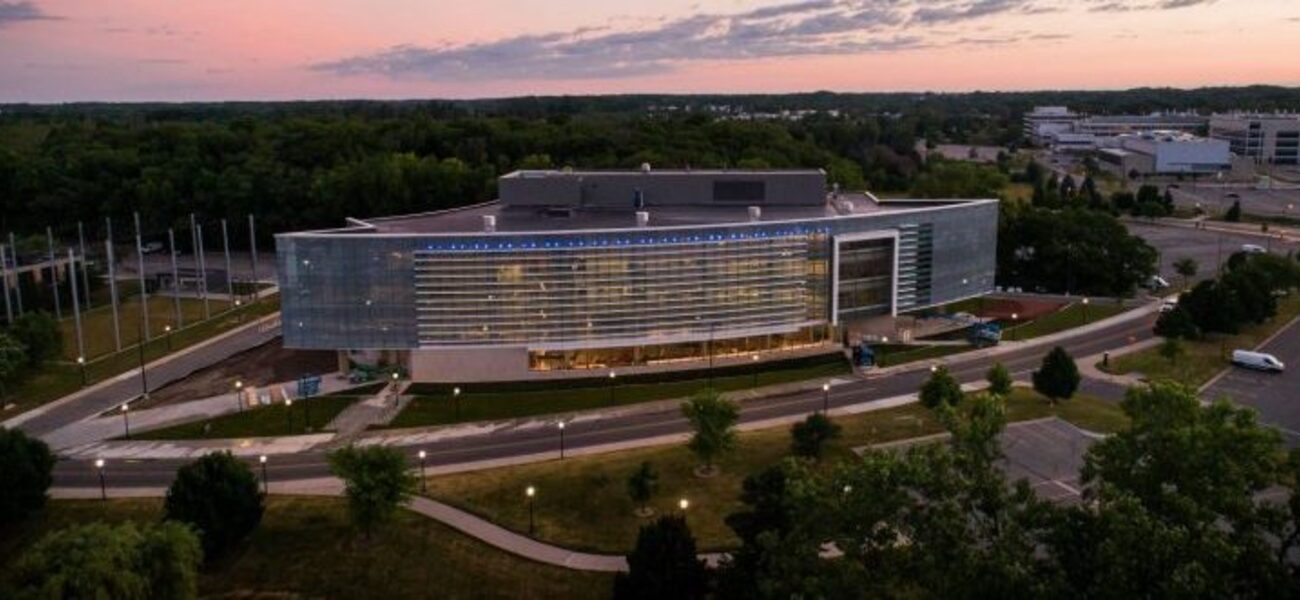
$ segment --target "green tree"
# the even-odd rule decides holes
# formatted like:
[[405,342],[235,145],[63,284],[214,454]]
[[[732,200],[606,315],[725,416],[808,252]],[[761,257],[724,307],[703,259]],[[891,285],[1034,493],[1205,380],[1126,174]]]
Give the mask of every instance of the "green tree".
[[1175,363],[1184,355],[1185,351],[1178,337],[1168,337],[1163,340],[1159,347],[1158,353],[1168,361],[1171,365]]
[[47,500],[47,492],[52,482],[52,472],[56,459],[44,441],[28,436],[23,430],[0,427],[0,483],[0,523],[16,522],[43,508]]
[[198,567],[204,557],[197,537],[186,525],[170,522],[141,525],[127,522],[119,525],[96,523],[71,527],[48,534],[23,554],[14,567],[14,589],[16,598],[99,598],[117,600],[147,600],[185,599],[197,597]]
[[936,409],[942,406],[957,406],[962,400],[964,395],[958,382],[949,372],[946,366],[940,365],[932,369],[930,376],[920,389],[919,394],[920,403],[928,408]]
[[248,466],[228,452],[214,452],[181,467],[167,492],[164,507],[165,518],[190,524],[199,534],[204,548],[205,557],[210,560],[220,557],[249,535],[259,524],[264,511],[263,500],[256,476]]
[[1157,319],[1154,330],[1157,335],[1169,338],[1178,338],[1191,340],[1200,339],[1201,331],[1186,308],[1181,303],[1173,308],[1174,309],[1161,314]]
[[681,407],[683,414],[691,424],[694,433],[688,443],[688,448],[700,459],[703,468],[701,473],[708,475],[716,472],[715,462],[718,457],[734,449],[736,442],[734,426],[739,417],[739,408],[735,403],[725,400],[713,389],[705,389],[697,393]]
[[[1192,388],[1171,382],[1159,382],[1129,390],[1121,406],[1130,419],[1130,427],[1091,446],[1082,472],[1087,504],[1096,510],[1072,509],[1050,551],[1081,597],[1292,597],[1300,590],[1287,558],[1296,544],[1296,497],[1291,463],[1284,458],[1277,432],[1257,424],[1253,411],[1220,400],[1204,407]],[[1294,486],[1286,505],[1260,500],[1260,493],[1284,485]]]
[[1235,200],[1228,210],[1224,213],[1224,220],[1228,222],[1240,222],[1242,213],[1240,202],[1240,200]]
[[30,311],[15,319],[9,333],[25,348],[30,365],[39,366],[60,356],[63,348],[63,337],[57,321],[48,313],[41,311]]
[[812,413],[802,421],[794,424],[791,429],[792,445],[791,450],[794,455],[815,460],[821,457],[826,443],[839,437],[842,428],[821,413]]
[[627,488],[629,496],[637,508],[637,514],[641,516],[649,516],[653,512],[646,506],[658,490],[659,484],[659,476],[649,461],[643,461],[627,480]]
[[627,555],[628,571],[615,576],[613,597],[618,600],[658,600],[666,598],[701,599],[707,595],[709,583],[709,572],[704,562],[697,557],[696,543],[684,516],[665,515],[641,527],[633,550]]
[[0,400],[6,396],[6,387],[17,380],[22,374],[24,369],[30,364],[25,349],[17,339],[3,332],[0,332]]
[[1195,276],[1198,270],[1198,264],[1195,259],[1188,257],[1184,257],[1175,261],[1173,265],[1174,269],[1184,280],[1184,288],[1189,287],[1191,278]]
[[986,372],[986,379],[989,385],[988,389],[989,393],[999,397],[1005,398],[1012,392],[1013,386],[1013,380],[1009,371],[1001,362],[997,362]]
[[365,538],[369,540],[374,528],[390,520],[399,508],[409,500],[416,486],[416,478],[408,471],[406,458],[399,450],[385,446],[374,445],[359,448],[351,445],[329,453],[330,471],[344,482],[349,511],[354,524],[361,529]]
[[1034,389],[1048,398],[1052,403],[1072,397],[1079,385],[1081,378],[1075,360],[1061,347],[1056,345],[1044,358],[1040,368],[1032,373],[1032,380]]

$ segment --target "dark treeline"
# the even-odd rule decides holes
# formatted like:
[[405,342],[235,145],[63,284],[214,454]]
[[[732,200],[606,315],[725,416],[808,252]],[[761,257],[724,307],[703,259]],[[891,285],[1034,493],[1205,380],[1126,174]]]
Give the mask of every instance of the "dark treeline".
[[[92,237],[102,234],[103,217],[114,217],[126,231],[132,211],[140,211],[146,230],[158,237],[169,225],[184,229],[191,211],[207,222],[258,215],[265,243],[274,231],[341,225],[343,218],[439,209],[492,199],[497,175],[522,167],[632,168],[645,161],[659,167],[822,167],[842,186],[886,191],[931,190],[943,174],[917,179],[928,171],[915,151],[916,141],[1015,145],[1020,135],[1020,113],[1037,104],[1064,104],[1093,113],[1144,112],[1167,109],[1208,111],[1236,108],[1266,110],[1300,107],[1300,89],[1268,87],[1186,89],[1143,89],[1115,92],[808,94],[772,95],[656,95],[537,97],[458,101],[334,101],[250,103],[0,105],[0,230],[32,235],[51,225],[64,240],[73,234],[76,221],[84,221]],[[799,121],[743,121],[722,119],[706,107],[724,105],[755,113],[805,108],[824,112]],[[246,229],[235,227],[232,243],[242,244]],[[985,195],[988,181],[980,181],[975,195]]]

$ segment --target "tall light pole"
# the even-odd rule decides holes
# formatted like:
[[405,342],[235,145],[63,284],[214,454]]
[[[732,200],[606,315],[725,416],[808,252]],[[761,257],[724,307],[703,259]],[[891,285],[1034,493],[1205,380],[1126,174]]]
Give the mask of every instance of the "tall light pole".
[[120,408],[121,413],[123,417],[124,427],[124,438],[130,440],[129,419],[129,403],[124,402]]
[[292,405],[293,403],[291,398],[286,397],[284,402],[286,409],[286,418],[288,427],[288,431],[291,435],[294,430],[293,426]]
[[243,408],[242,390],[243,384],[241,380],[236,380],[234,383],[234,396],[237,404],[238,412],[243,412],[244,406]]
[[557,425],[559,436],[559,456],[562,461],[565,456],[565,451],[564,434],[566,425],[564,421],[559,421]]
[[149,393],[147,380],[145,356],[145,337],[147,334],[144,329],[138,328],[139,336],[137,345],[138,351],[138,356],[142,394],[141,392],[141,397],[147,399]]
[[101,500],[107,501],[106,490],[106,484],[104,470],[105,463],[104,459],[100,458],[95,460],[95,466],[97,470],[101,488]]
[[80,370],[81,380],[81,384],[84,388],[87,384],[86,361],[84,356],[78,356],[77,361]]
[[421,492],[426,491],[426,480],[425,463],[427,454],[425,450],[421,449],[417,454],[420,462],[420,482]]
[[609,385],[609,403],[613,404],[615,399],[614,396],[614,384],[616,376],[615,372],[611,370],[608,375]]
[[269,494],[269,482],[267,474],[267,456],[264,454],[259,456],[259,461],[261,468],[263,484],[263,491],[264,495]]
[[164,325],[167,352],[170,354],[172,351],[172,343],[171,339],[172,327],[170,324]]
[[[758,375],[758,370],[756,366],[753,366],[751,387],[756,389],[757,385]],[[751,357],[751,361],[756,365],[759,360],[759,355],[754,353]]]
[[525,494],[528,502],[529,520],[529,534],[530,536],[534,535],[535,527],[534,510],[535,494],[536,492],[535,487],[530,485],[526,487]]
[[828,415],[829,399],[829,393],[830,385],[828,382],[822,384],[823,398],[823,415]]
[[1082,306],[1082,314],[1083,324],[1088,324],[1088,312],[1089,298],[1087,297],[1083,297],[1081,302]]
[[461,388],[457,386],[453,388],[453,396],[454,410],[455,420],[459,421],[461,417],[460,402]]

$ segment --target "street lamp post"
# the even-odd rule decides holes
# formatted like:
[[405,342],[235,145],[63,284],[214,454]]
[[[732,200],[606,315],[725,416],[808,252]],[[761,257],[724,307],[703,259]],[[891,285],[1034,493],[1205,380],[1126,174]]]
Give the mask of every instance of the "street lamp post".
[[421,479],[420,484],[422,493],[426,490],[425,460],[427,455],[426,451],[422,449],[417,453],[420,463],[420,477]]
[[1015,330],[1018,323],[1018,313],[1013,312],[1011,316],[1013,323],[1010,332],[1014,340],[1015,337]]
[[143,399],[148,397],[148,387],[146,371],[145,354],[145,347],[146,341],[143,329],[138,329],[139,335],[137,344],[142,394]]
[[288,431],[291,435],[294,430],[293,426],[292,405],[293,404],[292,399],[286,397],[285,400],[286,414],[286,418],[288,427]]
[[566,425],[564,421],[560,421],[557,425],[559,436],[559,456],[562,461],[565,455],[565,451],[564,434]]
[[164,326],[166,344],[167,352],[170,353],[172,352],[172,339],[171,341],[172,326],[168,324]]
[[241,312],[242,304],[242,300],[236,299],[234,302],[235,310],[237,319],[237,323],[242,323],[242,310]]
[[830,386],[828,382],[822,384],[823,398],[823,415],[828,415],[829,399],[829,392]]
[[84,356],[80,356],[76,359],[80,370],[81,382],[82,387],[85,387],[87,384],[86,361]]
[[685,516],[686,511],[689,507],[690,504],[687,498],[681,498],[678,503],[679,509],[683,516]]
[[609,403],[613,404],[615,399],[614,396],[614,384],[616,376],[615,372],[611,370],[608,375],[609,385]]
[[534,506],[535,500],[535,486],[527,486],[525,493],[528,502],[529,520],[529,535],[532,536],[535,530]]
[[1083,323],[1081,324],[1086,324],[1088,321],[1088,317],[1087,310],[1088,312],[1089,299],[1088,297],[1084,297],[1081,302],[1082,306],[1082,315]]
[[96,459],[94,464],[97,470],[101,488],[101,500],[107,500],[106,491],[106,484],[104,470],[105,461],[102,459]]
[[120,408],[123,417],[124,427],[124,438],[130,440],[129,419],[129,403],[123,403]]
[[264,495],[269,493],[269,481],[267,473],[267,456],[264,454],[259,456],[259,461],[262,473],[263,491]]
[[461,387],[453,387],[453,398],[455,417],[456,420],[459,421],[461,417],[460,403]]
[[[756,366],[754,368],[753,366],[751,387],[756,389],[757,385],[758,375],[758,370]],[[751,361],[756,364],[760,357],[756,354],[751,355]]]
[[234,383],[234,395],[237,405],[238,411],[243,413],[243,400],[241,396],[243,384],[241,380],[236,380]]

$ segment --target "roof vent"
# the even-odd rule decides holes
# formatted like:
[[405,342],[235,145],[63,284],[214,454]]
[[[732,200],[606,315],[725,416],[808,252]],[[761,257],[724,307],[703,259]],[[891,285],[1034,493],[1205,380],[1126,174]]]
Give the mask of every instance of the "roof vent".
[[497,229],[496,216],[492,215],[483,215],[482,219],[483,221],[483,231],[489,233],[495,233]]
[[761,207],[757,206],[749,206],[748,211],[749,221],[761,221],[762,211]]
[[636,223],[637,227],[644,227],[648,226],[650,215],[649,211],[638,211],[635,213],[636,219]]
[[640,166],[640,171],[643,173],[649,173],[651,170],[651,165],[647,162],[643,162]]

